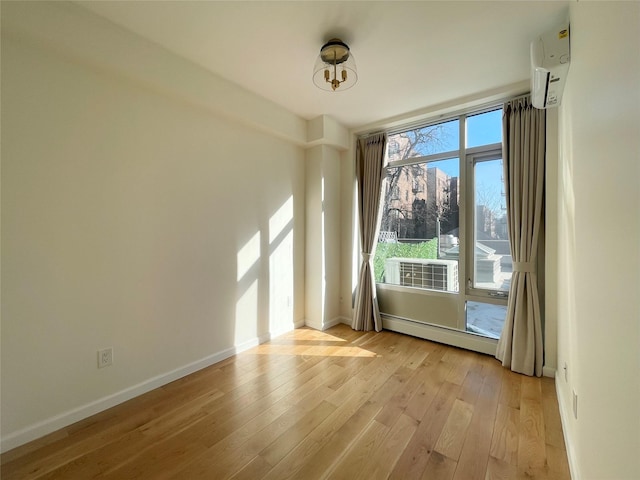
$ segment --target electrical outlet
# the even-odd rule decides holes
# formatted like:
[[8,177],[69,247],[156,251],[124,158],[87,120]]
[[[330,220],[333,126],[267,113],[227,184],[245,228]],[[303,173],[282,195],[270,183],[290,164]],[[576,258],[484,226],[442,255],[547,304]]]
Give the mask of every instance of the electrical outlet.
[[98,350],[98,368],[106,367],[112,365],[113,361],[113,348],[109,346],[109,348]]
[[564,364],[564,378],[565,382],[568,382],[568,366],[566,361]]
[[573,411],[574,417],[577,421],[578,415],[578,397],[574,389],[573,391]]

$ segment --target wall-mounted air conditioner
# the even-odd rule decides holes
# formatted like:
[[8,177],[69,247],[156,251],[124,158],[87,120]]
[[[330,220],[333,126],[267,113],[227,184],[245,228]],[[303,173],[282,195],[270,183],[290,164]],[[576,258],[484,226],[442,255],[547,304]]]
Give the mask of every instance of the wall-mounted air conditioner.
[[532,42],[530,49],[532,74],[531,79],[531,96],[533,106],[540,109],[552,107],[557,107],[560,103],[565,84],[570,62],[570,44],[569,25],[565,24],[555,29],[542,35]]

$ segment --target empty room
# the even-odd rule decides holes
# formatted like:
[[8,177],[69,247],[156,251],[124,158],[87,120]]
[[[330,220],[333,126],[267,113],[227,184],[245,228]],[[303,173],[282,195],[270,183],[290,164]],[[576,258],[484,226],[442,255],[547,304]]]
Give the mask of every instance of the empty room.
[[1,254],[0,435],[2,479],[259,479],[640,480],[640,1],[11,1],[1,0]]

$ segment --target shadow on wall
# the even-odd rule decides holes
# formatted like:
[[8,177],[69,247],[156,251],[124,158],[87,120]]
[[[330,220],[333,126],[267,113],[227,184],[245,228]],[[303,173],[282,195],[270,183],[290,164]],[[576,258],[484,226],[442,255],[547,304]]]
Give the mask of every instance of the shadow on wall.
[[[259,229],[237,252],[237,296],[234,329],[234,343],[236,347],[265,335],[274,336],[294,328],[294,252],[293,209],[294,199],[292,194],[270,218],[267,230],[264,234]],[[261,325],[265,325],[269,328],[265,332]],[[267,311],[269,318],[264,318]]]

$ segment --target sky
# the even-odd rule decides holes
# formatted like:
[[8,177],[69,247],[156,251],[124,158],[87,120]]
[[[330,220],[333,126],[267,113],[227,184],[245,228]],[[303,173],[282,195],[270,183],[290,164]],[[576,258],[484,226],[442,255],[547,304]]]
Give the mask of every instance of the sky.
[[[496,110],[487,113],[473,116],[467,118],[467,148],[502,142],[502,110]],[[439,151],[449,151],[458,150],[459,146],[459,125],[457,120],[443,124],[445,133],[444,137],[445,139],[443,146]],[[452,160],[439,163],[438,167],[451,176],[459,176],[459,170],[457,158]],[[487,175],[493,176],[495,172],[491,172],[487,171]]]

